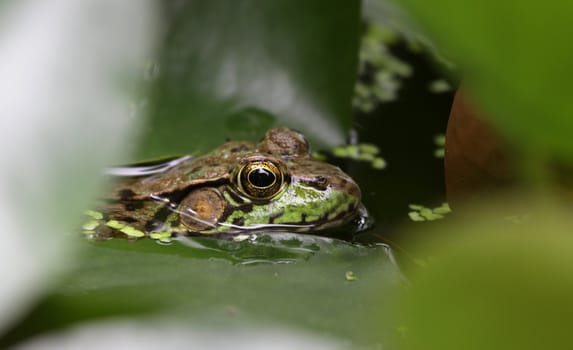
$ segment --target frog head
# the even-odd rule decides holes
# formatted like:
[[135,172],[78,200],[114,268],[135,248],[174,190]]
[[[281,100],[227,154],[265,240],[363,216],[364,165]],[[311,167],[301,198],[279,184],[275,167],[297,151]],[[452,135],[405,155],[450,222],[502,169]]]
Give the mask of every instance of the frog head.
[[[308,143],[302,134],[287,128],[276,128],[270,130],[260,142],[250,149],[243,149],[239,155],[225,157],[235,160],[228,173],[228,181],[218,186],[204,186],[191,190],[179,206],[177,211],[180,216],[182,225],[190,231],[197,231],[204,234],[217,233],[232,233],[257,230],[281,230],[294,232],[311,231],[340,225],[355,217],[360,206],[360,189],[352,179],[339,168],[333,165],[311,158]],[[229,149],[229,145],[223,145],[219,151]]]

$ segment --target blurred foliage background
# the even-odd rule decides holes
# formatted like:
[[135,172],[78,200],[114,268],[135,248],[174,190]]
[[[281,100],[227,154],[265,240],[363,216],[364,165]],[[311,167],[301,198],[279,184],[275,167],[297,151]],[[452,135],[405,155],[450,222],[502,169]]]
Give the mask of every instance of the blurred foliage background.
[[346,131],[351,127],[351,107],[348,102],[352,95],[360,29],[360,2],[336,1],[293,2],[280,0],[269,3],[254,0],[237,2],[219,1],[164,2],[163,6],[166,28],[158,56],[152,68],[159,71],[152,88],[149,111],[151,118],[146,127],[139,153],[139,157],[153,157],[187,153],[191,150],[205,152],[219,145],[227,139],[242,140],[257,140],[272,126],[285,125],[302,130],[316,146],[329,146],[344,143]]
[[[351,160],[333,159],[356,179],[377,225],[353,243],[310,237],[252,242],[221,242],[208,239],[181,240],[165,246],[150,240],[91,242],[72,234],[66,236],[82,253],[61,264],[49,283],[18,317],[11,317],[0,341],[3,347],[94,322],[118,318],[140,320],[159,315],[196,329],[196,325],[221,331],[240,326],[256,331],[261,323],[307,332],[346,347],[365,346],[402,349],[514,349],[571,348],[568,330],[573,314],[571,260],[573,250],[568,202],[563,199],[567,190],[557,185],[548,165],[558,161],[568,168],[573,150],[571,87],[573,49],[567,40],[573,5],[561,2],[471,0],[460,3],[405,0],[396,3],[384,0],[354,1],[162,1],[156,13],[162,18],[155,52],[138,64],[142,77],[137,97],[130,99],[133,132],[140,137],[126,137],[120,156],[108,156],[109,162],[137,161],[205,151],[229,139],[258,139],[271,126],[286,125],[303,131],[317,150],[349,142],[367,142],[377,145],[389,166],[382,171]],[[460,80],[495,128],[514,149],[522,190],[458,206],[441,221],[408,220],[408,210],[413,207],[421,218],[435,217],[445,197],[440,152],[445,131],[452,94]],[[90,156],[75,164],[54,154],[47,156],[51,167],[90,164]],[[63,208],[71,211],[67,232],[74,232],[76,202],[71,201]],[[87,200],[92,192],[74,187]],[[79,145],[94,141],[71,138]],[[91,152],[104,156],[96,146]]]

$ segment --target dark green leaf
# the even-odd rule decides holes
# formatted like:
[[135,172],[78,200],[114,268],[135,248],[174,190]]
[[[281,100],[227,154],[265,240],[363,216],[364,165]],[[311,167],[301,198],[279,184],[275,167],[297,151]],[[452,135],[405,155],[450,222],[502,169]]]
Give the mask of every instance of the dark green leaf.
[[359,2],[340,0],[333,1],[319,0],[300,2],[285,0],[264,1],[246,0],[236,1],[200,0],[175,3],[171,2],[165,7],[170,10],[165,43],[161,50],[159,74],[152,100],[150,125],[145,130],[140,157],[150,158],[208,150],[229,139],[258,139],[272,126],[283,125],[298,129],[306,134],[316,147],[342,143],[351,123],[351,100],[356,71],[359,30]]
[[[87,242],[82,262],[73,268],[71,274],[23,323],[4,339],[4,344],[39,332],[46,331],[83,320],[120,315],[130,315],[154,312],[170,312],[183,317],[183,321],[203,324],[233,322],[242,322],[251,318],[287,324],[359,341],[362,330],[362,316],[369,311],[373,291],[381,291],[374,287],[394,285],[401,282],[401,275],[384,246],[366,248],[339,241],[308,236],[302,240],[294,238],[278,242],[265,237],[256,242],[233,242],[210,239],[193,239],[185,245],[178,241],[166,246],[148,239],[131,242],[119,239],[103,242]],[[348,271],[359,278],[350,281]]]

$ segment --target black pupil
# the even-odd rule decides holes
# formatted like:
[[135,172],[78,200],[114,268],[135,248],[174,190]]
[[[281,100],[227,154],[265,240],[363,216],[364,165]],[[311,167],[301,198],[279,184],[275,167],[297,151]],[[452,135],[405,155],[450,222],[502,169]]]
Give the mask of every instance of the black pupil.
[[249,182],[254,186],[258,187],[263,188],[270,186],[275,182],[276,178],[272,172],[267,169],[263,168],[258,168],[253,170],[249,173],[248,178]]

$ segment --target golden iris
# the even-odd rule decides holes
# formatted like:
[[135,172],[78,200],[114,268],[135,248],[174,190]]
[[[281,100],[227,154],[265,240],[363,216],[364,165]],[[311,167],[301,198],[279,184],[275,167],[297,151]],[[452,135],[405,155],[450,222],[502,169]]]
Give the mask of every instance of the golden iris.
[[282,189],[284,181],[284,175],[278,165],[268,160],[253,160],[243,165],[237,176],[240,190],[253,199],[267,199],[272,197],[275,195]]

